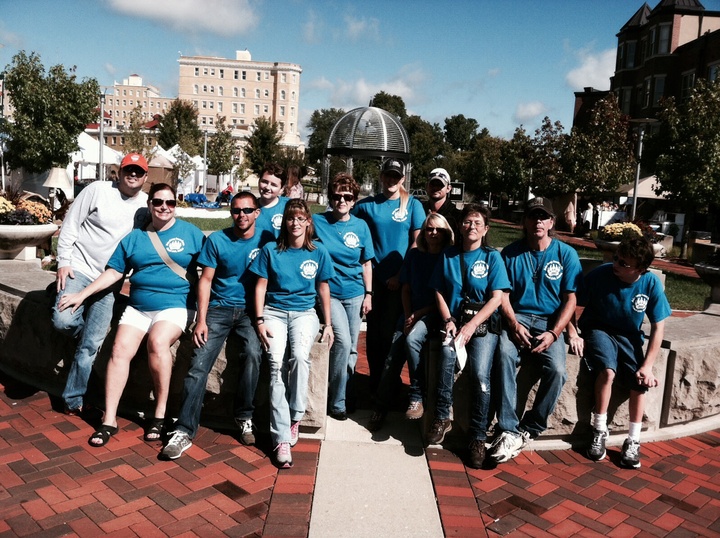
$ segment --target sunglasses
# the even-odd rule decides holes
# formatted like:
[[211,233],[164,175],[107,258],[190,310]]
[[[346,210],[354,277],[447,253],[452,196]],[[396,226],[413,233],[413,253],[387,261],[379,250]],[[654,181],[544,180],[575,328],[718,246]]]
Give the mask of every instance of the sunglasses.
[[550,215],[544,212],[538,211],[540,212],[531,212],[528,216],[530,219],[535,220],[548,220],[552,218]]
[[633,267],[624,260],[615,255],[613,258],[614,263],[616,263],[621,267],[627,269],[629,269]]
[[158,198],[154,198],[150,200],[153,207],[160,207],[164,204],[169,208],[175,208],[178,202],[174,199],[166,199],[168,200]]
[[332,193],[331,198],[334,202],[346,201],[344,202],[350,202],[355,200],[355,196],[351,194],[333,194]]
[[247,207],[245,208],[233,208],[230,210],[231,214],[236,215],[243,214],[247,215],[251,214],[256,211],[257,211],[257,208]]
[[444,232],[445,230],[445,228],[433,227],[426,227],[425,230],[426,232],[431,233],[438,232],[436,233]]
[[145,175],[146,171],[142,168],[139,166],[127,166],[122,169],[129,175],[133,175],[137,177],[141,177]]

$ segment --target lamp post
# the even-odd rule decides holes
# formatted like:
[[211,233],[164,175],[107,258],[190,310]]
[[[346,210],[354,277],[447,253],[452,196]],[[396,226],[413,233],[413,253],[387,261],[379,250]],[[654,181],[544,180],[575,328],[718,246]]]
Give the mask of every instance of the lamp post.
[[630,123],[638,124],[637,162],[633,191],[633,198],[631,218],[635,220],[637,212],[637,208],[639,185],[641,170],[641,160],[643,148],[643,142],[646,126],[658,122],[659,120],[652,118],[638,118],[629,120]]
[[100,96],[100,112],[99,135],[99,180],[103,182],[105,178],[104,169],[103,155],[104,143],[104,115],[105,93],[104,88]]

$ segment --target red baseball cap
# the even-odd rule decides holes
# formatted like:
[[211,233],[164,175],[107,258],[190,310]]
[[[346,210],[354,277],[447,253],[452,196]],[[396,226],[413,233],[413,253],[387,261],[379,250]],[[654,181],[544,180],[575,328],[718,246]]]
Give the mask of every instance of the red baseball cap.
[[125,156],[122,160],[120,167],[123,168],[127,166],[133,165],[141,167],[146,173],[148,170],[148,165],[147,161],[145,157],[139,154],[135,153],[130,153]]

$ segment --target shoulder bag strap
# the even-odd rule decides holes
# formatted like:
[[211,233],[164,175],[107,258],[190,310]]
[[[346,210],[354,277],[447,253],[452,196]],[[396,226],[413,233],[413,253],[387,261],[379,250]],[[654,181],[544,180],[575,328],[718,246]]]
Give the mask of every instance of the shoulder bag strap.
[[159,237],[152,224],[153,223],[147,224],[146,230],[153,246],[164,263],[176,274],[184,280],[188,281],[185,270],[176,262],[170,258],[160,240]]

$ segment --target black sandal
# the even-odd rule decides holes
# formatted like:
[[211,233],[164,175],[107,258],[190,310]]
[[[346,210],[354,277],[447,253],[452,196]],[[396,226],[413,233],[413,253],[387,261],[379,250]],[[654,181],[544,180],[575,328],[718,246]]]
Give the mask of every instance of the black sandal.
[[[88,440],[89,445],[95,447],[100,447],[105,446],[108,442],[110,438],[118,432],[118,427],[105,424],[103,424]],[[94,443],[93,440],[97,440],[102,441],[99,443]]]
[[147,423],[144,434],[144,441],[151,442],[160,441],[162,437],[162,432],[165,420],[164,418],[150,418]]

